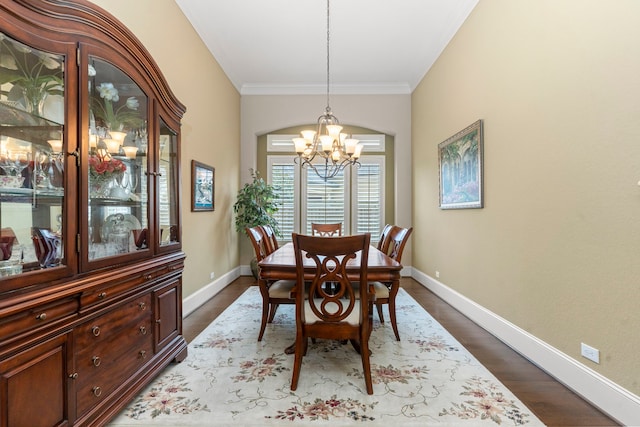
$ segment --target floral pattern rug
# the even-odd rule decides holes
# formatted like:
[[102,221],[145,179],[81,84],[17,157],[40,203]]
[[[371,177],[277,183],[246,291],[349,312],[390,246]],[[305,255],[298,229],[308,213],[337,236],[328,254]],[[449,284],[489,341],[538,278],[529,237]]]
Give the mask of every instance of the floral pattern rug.
[[257,342],[262,304],[258,288],[251,287],[210,325],[189,345],[188,356],[182,363],[171,365],[112,421],[111,427],[137,426],[258,426],[273,425],[314,426],[321,425],[414,426],[436,425],[441,426],[544,425],[523,404],[402,289],[397,296],[397,313],[401,342],[396,341],[385,309],[385,324],[374,313],[374,329],[370,338],[371,364],[374,394],[367,395],[359,356],[350,344],[324,340],[311,343],[304,358],[297,392],[289,390],[294,356],[284,354],[284,349],[293,342],[295,334],[294,307],[289,305],[280,306],[273,323],[268,325],[262,342]]

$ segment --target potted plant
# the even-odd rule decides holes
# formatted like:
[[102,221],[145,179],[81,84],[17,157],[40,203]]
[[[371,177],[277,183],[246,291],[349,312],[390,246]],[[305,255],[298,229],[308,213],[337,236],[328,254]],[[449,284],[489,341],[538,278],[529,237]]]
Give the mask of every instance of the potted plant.
[[[233,207],[234,213],[236,214],[235,223],[236,232],[244,232],[246,227],[252,227],[260,225],[271,225],[277,236],[280,236],[277,220],[272,216],[279,209],[276,200],[279,197],[274,186],[267,184],[260,176],[258,171],[251,169],[252,182],[246,183],[238,192],[236,201]],[[255,256],[251,263],[251,268],[254,275],[257,279],[257,262]]]

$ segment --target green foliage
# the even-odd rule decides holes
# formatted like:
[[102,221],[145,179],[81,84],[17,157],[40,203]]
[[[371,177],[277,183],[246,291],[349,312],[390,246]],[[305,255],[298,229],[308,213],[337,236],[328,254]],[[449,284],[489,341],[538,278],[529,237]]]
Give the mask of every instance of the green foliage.
[[279,196],[275,191],[275,187],[268,184],[259,176],[259,172],[250,169],[251,175],[254,180],[250,183],[246,183],[243,188],[238,191],[237,200],[233,207],[234,213],[236,214],[235,223],[236,231],[240,232],[244,231],[246,227],[253,227],[259,225],[271,225],[278,236],[280,235],[277,221],[272,215],[279,209],[276,200]]

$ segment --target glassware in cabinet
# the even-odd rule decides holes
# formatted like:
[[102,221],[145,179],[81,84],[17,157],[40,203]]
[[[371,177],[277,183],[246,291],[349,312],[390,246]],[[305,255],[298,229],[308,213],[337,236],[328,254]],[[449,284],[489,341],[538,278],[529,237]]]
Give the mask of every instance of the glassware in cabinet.
[[63,242],[64,231],[63,216],[64,194],[64,108],[65,94],[63,77],[65,68],[64,56],[47,52],[25,44],[5,33],[0,31],[0,256],[0,279],[40,269],[55,267],[65,263]]
[[160,127],[158,149],[158,170],[156,174],[159,198],[158,203],[158,218],[159,230],[157,230],[157,235],[159,239],[159,246],[164,247],[174,245],[179,243],[180,235],[179,225],[178,188],[178,170],[179,166],[178,151],[178,136],[164,121],[160,121]]
[[89,56],[89,106],[88,199],[89,230],[88,255],[89,261],[125,254],[148,248],[146,237],[149,224],[149,190],[147,169],[148,159],[148,98],[142,89],[124,72],[109,62]]

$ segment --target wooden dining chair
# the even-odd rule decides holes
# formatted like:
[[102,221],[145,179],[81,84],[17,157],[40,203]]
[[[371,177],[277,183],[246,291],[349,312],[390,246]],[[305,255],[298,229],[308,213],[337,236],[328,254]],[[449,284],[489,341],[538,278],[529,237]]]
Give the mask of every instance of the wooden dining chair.
[[264,235],[265,241],[265,247],[267,255],[273,252],[279,248],[279,246],[275,232],[272,226],[267,224],[268,225],[263,225],[259,226]]
[[312,236],[331,237],[337,237],[342,236],[342,223],[326,223],[328,224],[313,223],[312,221],[311,226]]
[[[335,340],[349,340],[359,352],[361,357],[367,393],[373,395],[368,342],[372,326],[372,303],[375,296],[370,286],[359,287],[359,294],[357,298],[354,285],[347,276],[346,267],[348,261],[359,256],[358,269],[358,283],[366,283],[370,234],[331,238],[294,234],[293,239],[297,275],[295,296],[296,302],[296,333],[294,365],[291,386],[291,390],[296,390],[300,375],[302,360],[308,349],[308,338],[315,338]],[[312,261],[314,275],[312,280],[305,282],[305,262],[308,258]],[[329,289],[326,284],[333,284]],[[305,288],[305,292],[298,291]]]
[[[382,306],[388,304],[389,314],[393,330],[397,340],[400,341],[396,318],[395,301],[398,291],[398,287],[394,287],[393,283],[371,282],[376,296],[376,306],[380,322],[384,323]],[[394,225],[389,228],[387,237],[379,249],[390,257],[400,263],[404,248],[412,232],[412,228],[405,228]]]
[[[295,302],[291,294],[291,292],[295,285],[295,280],[280,280],[268,281],[259,279],[258,282],[263,301],[261,325],[258,337],[258,341],[262,340],[267,324],[272,322],[277,310],[279,304],[294,304]],[[250,239],[253,246],[257,262],[260,262],[268,253],[265,236],[261,227],[258,226],[250,228],[248,226],[245,230]]]
[[383,229],[382,231],[378,242],[377,249],[383,251],[383,248],[387,242],[388,235],[392,227],[392,225],[390,224],[386,224]]

